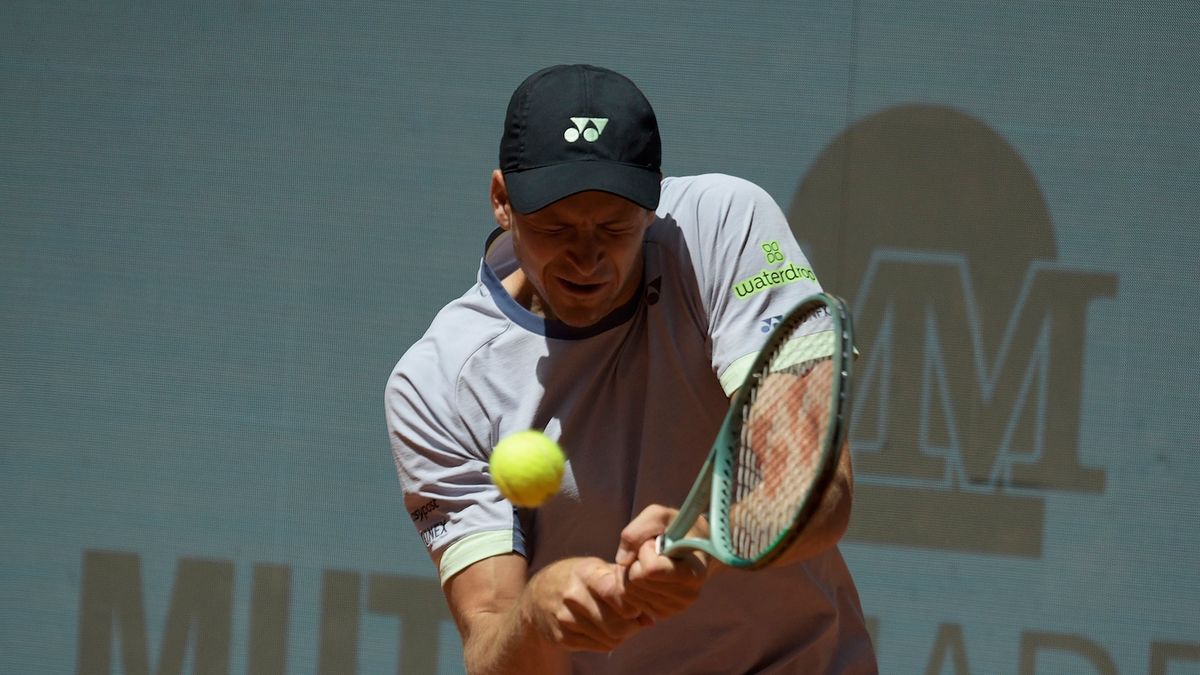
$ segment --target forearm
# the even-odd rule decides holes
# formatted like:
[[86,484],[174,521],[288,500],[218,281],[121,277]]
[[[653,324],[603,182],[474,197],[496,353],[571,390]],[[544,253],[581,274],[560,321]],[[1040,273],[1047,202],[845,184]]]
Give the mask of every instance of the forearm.
[[853,498],[853,473],[849,447],[847,443],[841,450],[838,469],[822,499],[809,522],[804,528],[788,553],[787,557],[800,560],[806,560],[816,556],[837,544],[848,528]]
[[[625,616],[620,615],[609,603],[616,602],[620,586],[615,566],[596,558],[568,558],[551,564],[517,586],[509,584],[491,584],[481,575],[487,571],[486,564],[475,571],[476,591],[491,587],[490,601],[472,603],[471,610],[459,614],[459,625],[464,637],[464,654],[467,670],[472,675],[498,675],[512,673],[564,673],[568,671],[568,654],[572,650],[610,651],[637,626],[631,610],[624,610]],[[507,589],[504,593],[496,592],[497,587]]]
[[527,561],[516,553],[485,558],[471,565],[446,581],[444,588],[452,614],[462,637],[464,660],[467,672],[476,675],[500,675],[508,673],[559,672],[553,665],[555,650],[537,629],[532,611],[535,597],[532,587],[537,575],[529,579]]
[[464,658],[467,674],[472,675],[499,675],[537,673],[552,675],[568,672],[566,651],[540,632],[534,614],[536,610],[527,586],[516,603],[506,610],[496,613],[480,613],[471,618],[469,632],[464,639]]

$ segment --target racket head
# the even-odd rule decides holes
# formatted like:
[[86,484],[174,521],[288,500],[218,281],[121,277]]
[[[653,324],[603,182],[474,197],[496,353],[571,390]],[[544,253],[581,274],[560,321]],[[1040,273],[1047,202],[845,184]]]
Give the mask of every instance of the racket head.
[[709,535],[707,541],[683,539],[676,544],[707,551],[727,565],[744,568],[764,567],[783,553],[808,522],[836,473],[849,416],[850,372],[853,362],[853,329],[844,301],[821,292],[805,299],[779,322],[757,356],[743,384],[735,396],[711,454],[711,485],[709,489]]

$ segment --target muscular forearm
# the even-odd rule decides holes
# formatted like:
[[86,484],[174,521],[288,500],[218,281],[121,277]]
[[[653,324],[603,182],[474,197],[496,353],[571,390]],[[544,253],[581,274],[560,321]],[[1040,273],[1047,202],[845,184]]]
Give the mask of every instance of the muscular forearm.
[[540,633],[533,615],[534,610],[528,586],[518,601],[501,613],[480,613],[470,619],[470,631],[464,642],[464,658],[467,674],[472,675],[500,675],[534,673],[546,673],[550,675],[568,672],[567,652],[560,646],[552,642]]
[[528,578],[527,560],[516,554],[505,554],[482,559],[447,580],[444,589],[453,615],[463,639],[464,660],[467,672],[476,675],[495,675],[536,672],[558,673],[560,669],[554,667],[556,659],[565,659],[565,652],[548,641],[538,629],[532,610],[536,596],[533,585],[538,577]]
[[809,522],[802,531],[786,555],[787,560],[806,560],[816,556],[837,544],[847,529],[849,522],[853,497],[853,476],[850,451],[848,445],[843,446],[837,471],[832,482]]
[[474,675],[497,675],[511,673],[566,673],[568,653],[575,650],[610,651],[639,626],[634,609],[623,607],[621,599],[621,581],[617,567],[597,558],[570,558],[555,562],[535,574],[516,592],[506,597],[493,592],[494,602],[477,603],[472,611],[463,615],[459,623],[464,635],[464,653],[468,672]]

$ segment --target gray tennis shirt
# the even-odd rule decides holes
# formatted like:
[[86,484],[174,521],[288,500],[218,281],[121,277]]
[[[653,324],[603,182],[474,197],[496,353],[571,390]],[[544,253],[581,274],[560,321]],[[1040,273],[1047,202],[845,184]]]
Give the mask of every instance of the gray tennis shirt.
[[[615,557],[621,529],[648,504],[681,505],[705,458],[728,406],[728,395],[737,388],[774,321],[819,286],[779,207],[763,190],[745,180],[717,174],[664,179],[657,218],[647,231],[642,287],[632,300],[593,326],[581,329],[533,315],[510,297],[500,283],[517,265],[507,233],[492,237],[475,285],[438,314],[426,334],[404,354],[388,381],[385,399],[391,444],[409,515],[426,545],[443,581],[482,558],[515,551],[528,559],[531,575],[553,561],[574,556]],[[685,612],[638,633],[610,654],[576,653],[572,659],[575,673],[875,673],[875,662],[856,590],[840,552],[835,549],[805,563],[753,572],[730,571],[710,579],[697,602]],[[492,485],[487,467],[490,451],[503,436],[533,427],[558,440],[568,456],[561,491],[537,510],[516,510]]]

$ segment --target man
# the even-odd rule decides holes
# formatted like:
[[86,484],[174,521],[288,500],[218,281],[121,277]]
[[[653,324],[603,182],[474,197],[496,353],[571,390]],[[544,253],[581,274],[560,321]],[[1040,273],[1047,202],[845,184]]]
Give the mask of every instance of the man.
[[[877,669],[856,591],[836,544],[848,521],[852,483],[848,452],[829,495],[787,562],[754,573],[724,569],[697,553],[678,561],[657,555],[653,544],[689,491],[735,390],[776,317],[819,288],[777,205],[764,191],[744,181],[723,175],[661,179],[661,143],[653,110],[633,82],[607,69],[580,65],[549,67],[526,78],[511,99],[489,197],[499,229],[488,239],[477,284],[441,311],[424,337],[403,356],[388,382],[386,402],[390,438],[408,509],[439,569],[444,591],[462,636],[469,673],[874,673]],[[517,510],[491,485],[487,465],[490,451],[503,436],[528,428],[543,430],[562,444],[568,457],[562,491],[537,510]],[[786,267],[785,284],[755,283]]]

